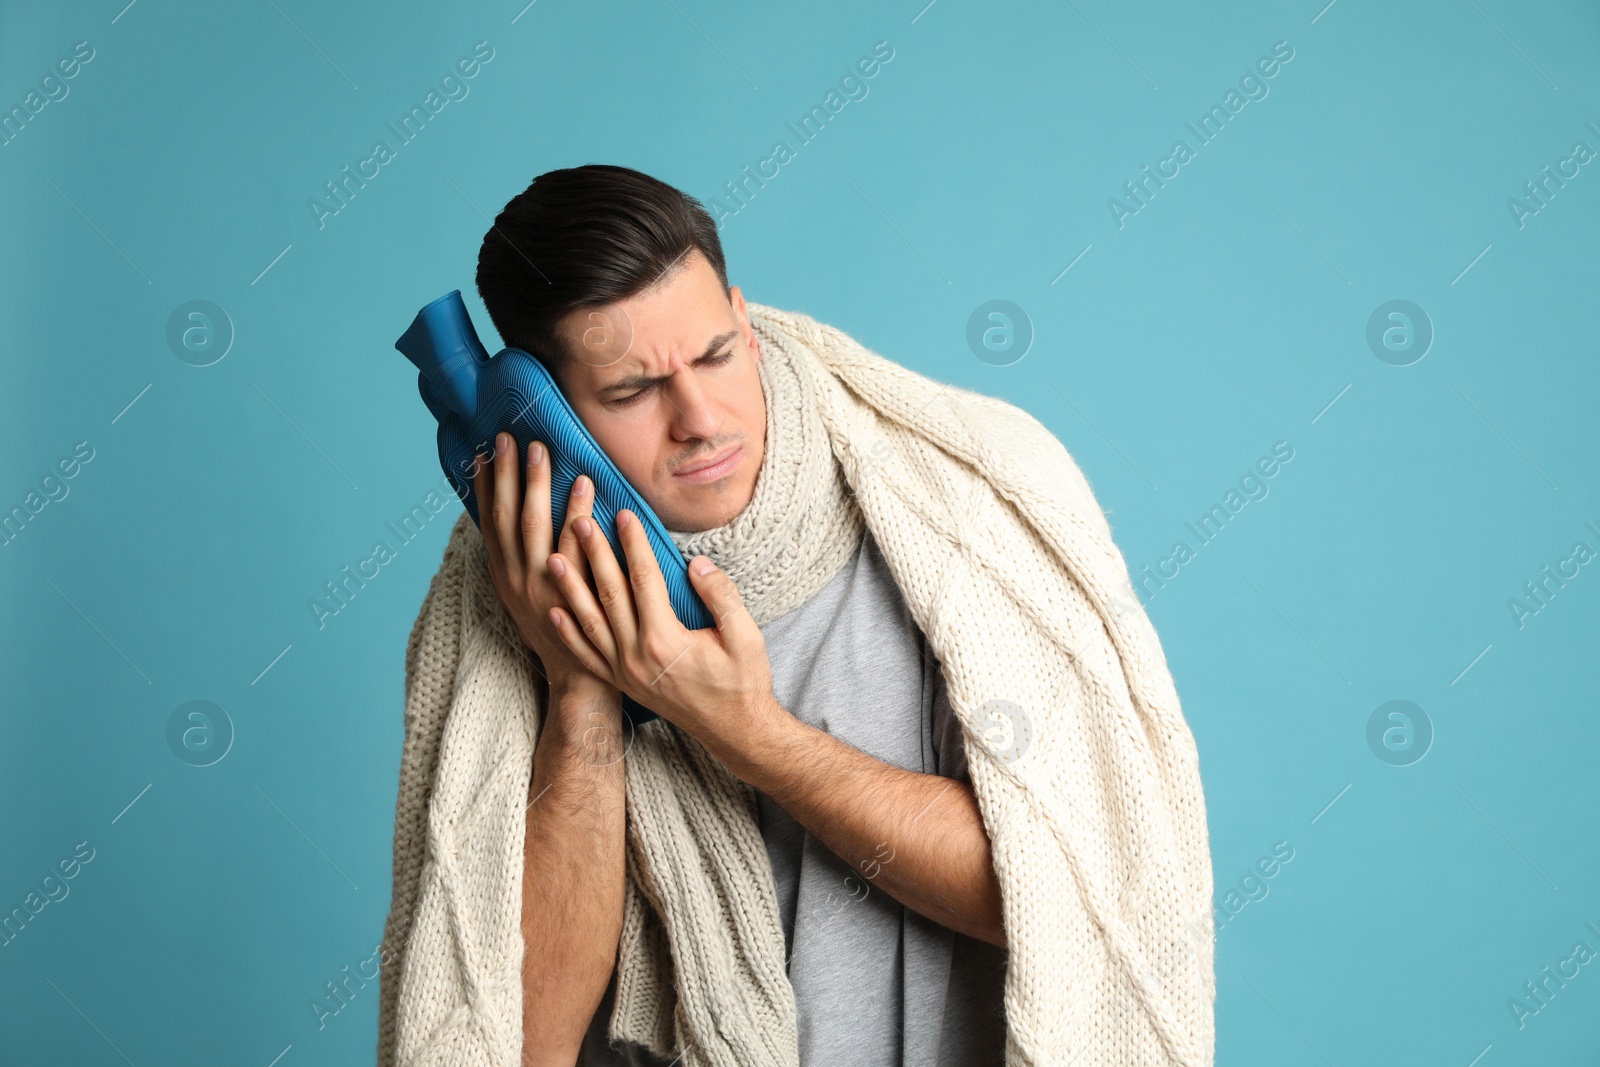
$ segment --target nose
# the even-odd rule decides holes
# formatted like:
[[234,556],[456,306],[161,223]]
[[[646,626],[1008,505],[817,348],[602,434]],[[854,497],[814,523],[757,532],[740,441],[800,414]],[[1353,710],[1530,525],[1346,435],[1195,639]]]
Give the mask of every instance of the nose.
[[726,417],[719,412],[714,396],[703,382],[686,367],[671,376],[666,394],[674,410],[671,419],[671,433],[676,441],[689,441],[714,438]]

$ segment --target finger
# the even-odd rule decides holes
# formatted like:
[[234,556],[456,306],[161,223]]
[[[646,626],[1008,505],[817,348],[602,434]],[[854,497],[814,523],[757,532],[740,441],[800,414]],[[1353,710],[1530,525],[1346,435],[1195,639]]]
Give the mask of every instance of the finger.
[[743,642],[749,638],[751,629],[759,630],[745,606],[734,582],[707,557],[702,555],[692,560],[689,566],[691,581],[716,620],[717,627],[726,643]]
[[614,667],[597,650],[578,625],[570,613],[559,607],[551,607],[549,616],[563,642],[584,667],[599,678],[608,680],[614,677]]
[[[613,667],[620,663],[617,641],[607,614],[585,581],[582,573],[575,568],[564,553],[553,553],[547,561],[547,566],[566,604],[566,611],[591,646]],[[597,529],[592,536],[604,539]],[[609,668],[602,676],[613,677]]]
[[568,563],[578,569],[586,583],[590,572],[588,560],[582,548],[581,541],[574,527],[575,519],[582,517],[592,517],[593,505],[593,483],[587,476],[579,475],[574,481],[568,496],[566,512],[557,550],[563,555]]
[[479,527],[485,543],[492,575],[501,572],[504,568],[491,516],[491,509],[493,501],[492,476],[487,455],[480,452],[475,455],[473,476],[474,496],[478,508]]
[[529,561],[538,560],[549,554],[553,546],[551,531],[550,465],[545,460],[545,450],[541,442],[533,441],[529,446],[526,460],[525,475],[526,488],[522,510],[522,529],[524,558]]
[[573,524],[588,558],[595,585],[595,595],[605,614],[619,647],[630,651],[638,649],[638,625],[631,588],[620,564],[612,550],[608,539],[592,518],[581,518]]
[[520,471],[516,463],[514,438],[510,434],[503,431],[495,435],[495,453],[493,461],[493,503],[491,508],[492,524],[500,541],[499,549],[508,577],[515,583],[521,581],[524,571],[524,564],[518,527],[521,505]]
[[666,633],[682,626],[672,608],[665,580],[646,531],[635,513],[625,508],[617,513],[617,526],[627,565],[629,578],[640,625],[648,631]]

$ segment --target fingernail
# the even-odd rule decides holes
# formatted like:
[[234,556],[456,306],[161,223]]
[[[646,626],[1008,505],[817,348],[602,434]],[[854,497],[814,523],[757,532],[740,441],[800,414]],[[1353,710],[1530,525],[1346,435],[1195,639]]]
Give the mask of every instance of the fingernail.
[[631,525],[632,517],[630,512],[624,510],[617,514],[616,522],[619,529],[626,528]]
[[591,521],[586,517],[579,517],[574,521],[575,530],[581,538],[588,538],[592,532],[591,525]]
[[556,555],[552,555],[548,561],[548,565],[553,575],[559,578],[565,573],[566,565],[560,556]]
[[577,483],[578,491],[585,494],[591,491],[592,487],[592,481],[585,475],[580,475]]
[[506,443],[508,435],[502,432],[497,434],[495,440],[495,452],[496,456],[502,455],[506,449]]
[[530,466],[536,466],[543,460],[544,450],[542,444],[538,442],[533,442],[530,447]]
[[714,563],[708,558],[703,556],[698,558],[691,564],[691,568],[695,574],[702,576],[710,572],[714,569]]

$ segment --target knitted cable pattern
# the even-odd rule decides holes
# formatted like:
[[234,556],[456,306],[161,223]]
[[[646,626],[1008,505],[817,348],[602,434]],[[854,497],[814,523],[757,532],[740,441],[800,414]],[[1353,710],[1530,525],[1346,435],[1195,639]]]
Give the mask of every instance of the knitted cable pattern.
[[[1214,1040],[1212,878],[1198,756],[1161,649],[1087,481],[1058,439],[1018,406],[916,374],[804,314],[747,304],[763,353],[771,470],[784,471],[727,528],[673,539],[729,568],[790,541],[755,572],[734,576],[754,615],[800,602],[831,575],[832,538],[797,531],[849,529],[853,509],[871,530],[912,613],[942,664],[999,878],[1009,951],[1005,990],[1007,1067],[1211,1065]],[[482,536],[463,513],[413,628],[406,659],[406,731],[396,812],[394,886],[380,994],[379,1065],[517,1066],[520,1057],[522,828],[540,700],[528,658],[489,586]],[[754,794],[685,732],[660,719],[637,729],[626,759],[627,882],[611,1032],[691,1067],[798,1067],[797,1019],[769,862],[760,837]],[[835,463],[808,460],[823,440]]]

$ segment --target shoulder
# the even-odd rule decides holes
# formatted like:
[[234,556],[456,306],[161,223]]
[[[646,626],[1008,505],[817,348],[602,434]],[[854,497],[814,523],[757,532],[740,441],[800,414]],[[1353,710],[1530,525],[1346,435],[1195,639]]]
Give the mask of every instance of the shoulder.
[[1009,400],[936,379],[886,357],[859,343],[845,331],[802,312],[746,302],[753,320],[807,348],[853,396],[908,432],[919,447],[931,444],[982,472],[1001,494],[1025,509],[1041,506],[1047,511],[1071,515],[1103,537],[1110,534],[1089,482],[1061,440],[1032,412]]

